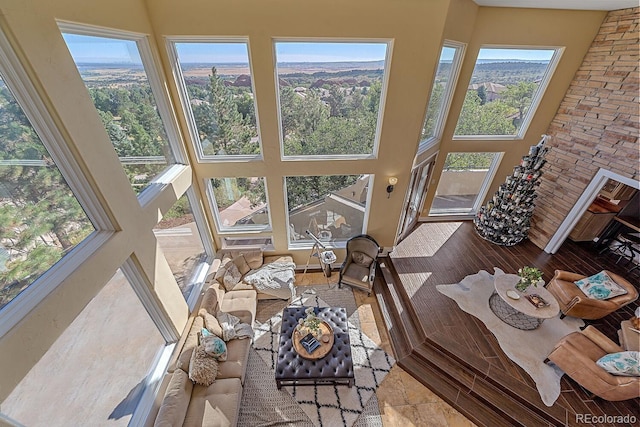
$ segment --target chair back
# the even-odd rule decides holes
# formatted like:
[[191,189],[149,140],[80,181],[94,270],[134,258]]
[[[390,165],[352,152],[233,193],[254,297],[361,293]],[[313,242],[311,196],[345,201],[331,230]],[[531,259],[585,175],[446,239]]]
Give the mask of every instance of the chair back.
[[346,246],[347,250],[347,256],[354,252],[360,252],[364,253],[375,260],[379,253],[380,247],[373,237],[365,234],[361,234],[352,238],[348,241]]

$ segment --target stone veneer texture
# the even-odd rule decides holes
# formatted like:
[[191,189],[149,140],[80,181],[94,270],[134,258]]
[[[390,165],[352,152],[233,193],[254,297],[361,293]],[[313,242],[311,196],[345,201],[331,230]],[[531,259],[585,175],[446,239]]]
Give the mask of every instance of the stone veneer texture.
[[639,179],[639,27],[640,7],[609,12],[572,82],[547,132],[551,137],[548,143],[550,149],[539,189],[529,238],[540,248],[544,248],[599,169],[603,168],[633,179]]

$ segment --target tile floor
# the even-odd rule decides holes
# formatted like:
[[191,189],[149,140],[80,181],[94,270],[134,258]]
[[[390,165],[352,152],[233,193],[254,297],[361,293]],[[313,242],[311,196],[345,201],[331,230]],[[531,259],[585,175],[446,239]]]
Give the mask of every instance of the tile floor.
[[[429,389],[416,380],[396,364],[378,389],[377,394],[384,427],[429,427],[433,426],[452,427],[471,427],[475,425],[461,414],[441,399]],[[375,295],[368,296],[365,292],[353,290],[363,331],[366,335],[386,351],[392,353],[391,345]],[[326,283],[326,279],[321,272],[306,273],[303,279],[301,272],[296,275],[296,286]],[[338,275],[335,271],[329,279],[330,283],[337,283]]]

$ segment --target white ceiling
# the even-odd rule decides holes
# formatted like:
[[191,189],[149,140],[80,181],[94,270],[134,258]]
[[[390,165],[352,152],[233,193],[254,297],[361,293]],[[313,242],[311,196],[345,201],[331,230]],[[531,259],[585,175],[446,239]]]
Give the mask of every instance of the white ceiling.
[[474,0],[476,4],[481,6],[502,7],[540,8],[551,9],[565,9],[588,10],[616,10],[636,7],[640,6],[639,0]]

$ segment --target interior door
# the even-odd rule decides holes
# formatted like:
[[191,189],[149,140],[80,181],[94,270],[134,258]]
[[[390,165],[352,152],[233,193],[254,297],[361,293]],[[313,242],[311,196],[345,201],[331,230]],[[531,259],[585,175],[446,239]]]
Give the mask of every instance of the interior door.
[[428,187],[428,183],[430,179],[432,167],[434,163],[435,159],[430,159],[413,168],[411,177],[410,184],[405,201],[405,206],[401,220],[401,225],[398,237],[398,243],[408,235],[416,224],[423,206]]

